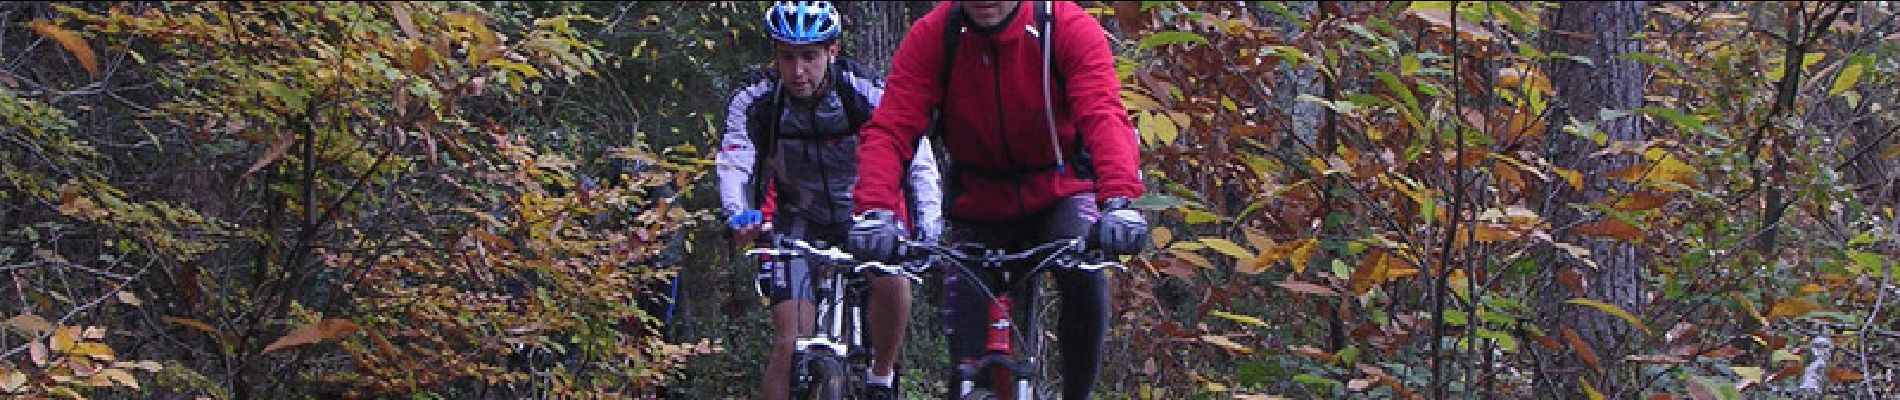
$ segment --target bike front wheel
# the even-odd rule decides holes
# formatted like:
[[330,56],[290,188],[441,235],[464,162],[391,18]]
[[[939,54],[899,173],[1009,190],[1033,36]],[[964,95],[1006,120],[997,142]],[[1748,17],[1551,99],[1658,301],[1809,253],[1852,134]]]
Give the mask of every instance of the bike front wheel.
[[810,359],[809,370],[812,380],[808,400],[840,400],[846,398],[848,393],[848,378],[842,360],[837,356],[823,352]]

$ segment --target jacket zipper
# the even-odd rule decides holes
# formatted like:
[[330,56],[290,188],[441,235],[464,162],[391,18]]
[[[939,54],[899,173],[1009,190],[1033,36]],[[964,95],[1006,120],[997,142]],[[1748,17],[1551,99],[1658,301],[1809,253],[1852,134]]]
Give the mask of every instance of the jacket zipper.
[[[1006,132],[1006,108],[1003,104],[1003,95],[1001,89],[1001,60],[994,37],[989,37],[986,41],[988,45],[990,65],[993,73],[993,89],[995,104],[997,109],[996,116],[998,128],[997,132],[1005,158],[1006,171],[1014,171],[1019,167],[1010,148]],[[1024,178],[1018,176],[1013,184],[1014,188],[1014,197],[1018,206],[1020,216],[1027,216],[1028,214],[1023,194]]]

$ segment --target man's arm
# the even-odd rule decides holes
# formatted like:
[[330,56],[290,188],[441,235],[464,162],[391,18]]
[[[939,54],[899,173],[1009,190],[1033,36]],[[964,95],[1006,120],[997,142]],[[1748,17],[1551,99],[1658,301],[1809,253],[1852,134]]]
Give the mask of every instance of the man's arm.
[[1146,189],[1141,179],[1139,145],[1121,98],[1121,83],[1115,69],[1115,60],[1104,31],[1096,20],[1071,2],[1055,2],[1060,27],[1055,30],[1061,43],[1055,46],[1060,69],[1067,75],[1068,95],[1078,133],[1092,155],[1098,182],[1098,199],[1105,200],[1117,197],[1138,198]]
[[941,96],[935,81],[943,53],[940,22],[927,15],[915,23],[899,44],[888,79],[872,117],[861,130],[858,152],[859,176],[854,195],[856,213],[873,209],[896,210],[903,197],[899,192],[899,184],[906,170],[905,166],[914,156],[915,144],[929,122],[930,111]]
[[716,158],[716,172],[722,208],[728,217],[753,209],[751,180],[753,176],[757,153],[752,135],[748,130],[748,111],[756,101],[766,101],[759,98],[771,90],[771,81],[760,80],[741,88],[733,94],[726,110],[725,129]]

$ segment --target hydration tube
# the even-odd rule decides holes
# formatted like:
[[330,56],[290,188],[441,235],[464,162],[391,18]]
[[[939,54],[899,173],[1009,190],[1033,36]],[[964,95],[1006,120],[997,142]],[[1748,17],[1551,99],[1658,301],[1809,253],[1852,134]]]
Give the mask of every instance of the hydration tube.
[[1043,42],[1043,67],[1042,82],[1043,98],[1045,105],[1045,115],[1049,134],[1051,138],[1052,150],[1055,156],[1058,177],[1066,172],[1066,165],[1060,143],[1054,116],[1056,110],[1053,106],[1051,83],[1051,77],[1053,66],[1052,35],[1055,22],[1053,4],[1049,1],[1043,1],[1043,11],[1048,14],[1049,23],[1039,34]]

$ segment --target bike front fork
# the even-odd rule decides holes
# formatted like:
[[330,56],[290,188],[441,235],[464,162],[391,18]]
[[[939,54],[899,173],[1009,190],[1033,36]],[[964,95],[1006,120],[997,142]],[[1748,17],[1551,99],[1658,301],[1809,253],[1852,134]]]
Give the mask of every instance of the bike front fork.
[[976,384],[980,377],[988,376],[991,390],[999,399],[1032,399],[1032,371],[1036,370],[1032,361],[1017,361],[1013,355],[1016,347],[1012,339],[1011,300],[1007,295],[997,297],[989,304],[984,356],[976,360],[962,360],[957,367],[958,396],[966,396],[976,390]]

